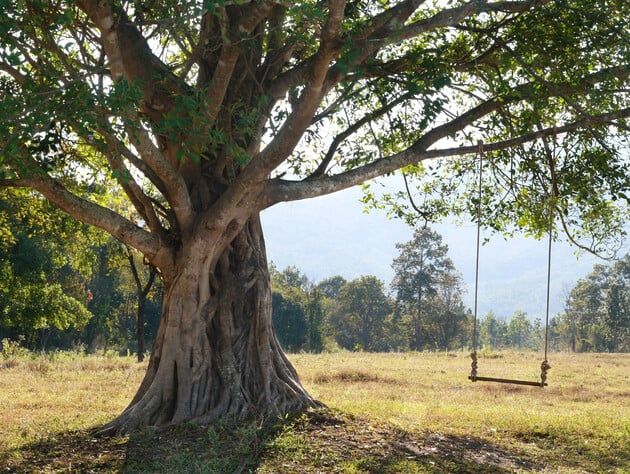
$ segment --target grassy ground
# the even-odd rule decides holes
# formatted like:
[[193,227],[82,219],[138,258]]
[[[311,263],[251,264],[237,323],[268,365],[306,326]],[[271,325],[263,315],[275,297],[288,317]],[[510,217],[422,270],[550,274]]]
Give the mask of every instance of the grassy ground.
[[[237,427],[223,426],[202,427],[190,424],[164,430],[149,429],[126,438],[96,438],[90,430],[121,412],[132,396],[146,367],[128,358],[58,354],[36,357],[24,355],[0,362],[0,472],[107,472],[326,473],[533,472],[566,473],[630,472],[630,354],[552,354],[548,388],[468,382],[469,360],[466,354],[380,354],[342,353],[317,355],[295,355],[291,357],[309,391],[330,408],[263,429],[254,421]],[[537,380],[540,355],[527,353],[488,353],[481,356],[479,374]]]

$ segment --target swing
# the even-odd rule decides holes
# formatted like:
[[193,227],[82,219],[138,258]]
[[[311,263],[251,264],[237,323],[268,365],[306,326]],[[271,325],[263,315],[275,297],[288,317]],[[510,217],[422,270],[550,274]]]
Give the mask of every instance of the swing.
[[[547,372],[551,367],[547,361],[549,326],[550,288],[551,272],[551,260],[552,238],[553,223],[552,212],[553,208],[550,204],[549,234],[548,245],[547,278],[546,311],[546,316],[544,346],[544,358],[540,366],[541,370],[540,381],[521,380],[515,379],[480,376],[477,373],[478,369],[477,346],[477,326],[478,304],[479,268],[480,242],[481,228],[481,210],[482,188],[483,154],[483,143],[479,141],[479,182],[477,212],[477,231],[476,254],[475,283],[474,306],[473,337],[473,351],[470,356],[472,360],[471,367],[471,375],[467,378],[473,382],[491,382],[511,384],[543,387],[547,386]],[[550,160],[552,171],[552,181],[553,179],[553,164]]]

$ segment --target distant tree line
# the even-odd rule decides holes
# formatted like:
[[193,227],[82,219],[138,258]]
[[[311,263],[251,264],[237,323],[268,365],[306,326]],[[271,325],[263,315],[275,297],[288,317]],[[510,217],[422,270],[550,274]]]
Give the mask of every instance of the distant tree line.
[[[448,249],[439,234],[428,228],[417,231],[411,241],[396,245],[400,252],[391,265],[396,273],[388,291],[384,283],[372,274],[349,281],[338,275],[314,284],[294,266],[280,271],[272,265],[273,319],[281,343],[288,351],[353,350],[378,351],[438,351],[466,349],[472,346],[473,313],[461,302],[464,290],[461,276],[448,256]],[[630,352],[630,255],[610,265],[596,265],[592,273],[579,281],[567,297],[564,311],[551,317],[548,332],[549,350]],[[540,350],[543,346],[546,330],[544,323],[540,318],[533,319],[521,310],[516,310],[510,317],[491,312],[478,319],[478,348]]]
[[[37,350],[79,348],[90,351],[109,350],[139,353],[139,360],[154,341],[161,310],[161,282],[157,270],[144,264],[141,258],[112,238],[67,217],[36,196],[19,190],[0,193],[0,339],[19,341],[29,348]],[[438,233],[427,227],[417,231],[409,242],[397,244],[399,253],[392,263],[394,277],[389,287],[375,276],[367,275],[349,281],[338,274],[315,283],[293,266],[281,271],[271,264],[273,321],[281,344],[289,352],[315,352],[339,350],[384,351],[438,351],[466,349],[472,345],[472,313],[462,302],[464,290],[462,279],[448,255],[448,248]],[[580,280],[567,296],[564,312],[552,317],[549,328],[550,349],[576,351],[630,351],[630,255],[609,265],[596,265],[591,273]],[[540,349],[545,335],[544,323],[518,310],[510,317],[489,313],[478,320],[478,346],[491,349]]]
[[[144,265],[141,258],[107,235],[72,219],[32,193],[14,190],[0,192],[0,339],[17,341],[34,350],[79,348],[92,351],[112,349],[123,352],[138,352],[138,327],[142,327],[144,340],[149,348],[156,332],[161,310],[161,286],[159,280],[151,277],[151,269]],[[143,321],[138,325],[139,302],[142,307]],[[139,300],[138,280],[144,293],[144,301]]]
[[595,265],[592,272],[578,281],[567,297],[563,314],[554,320],[553,332],[558,343],[575,352],[597,351],[630,352],[630,254],[609,265]]

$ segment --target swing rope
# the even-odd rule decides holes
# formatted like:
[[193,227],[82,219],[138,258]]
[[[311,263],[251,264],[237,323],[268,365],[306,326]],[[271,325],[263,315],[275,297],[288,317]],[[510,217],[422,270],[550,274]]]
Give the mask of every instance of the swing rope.
[[[474,305],[473,322],[473,350],[470,356],[472,360],[471,365],[471,373],[468,378],[473,382],[480,381],[494,382],[543,387],[547,385],[547,371],[552,368],[548,362],[549,313],[550,309],[551,260],[554,199],[550,200],[549,222],[548,233],[547,283],[546,302],[545,335],[544,340],[544,358],[541,364],[541,371],[540,382],[491,377],[478,376],[478,361],[477,346],[478,332],[477,327],[478,309],[479,278],[481,235],[481,206],[483,194],[483,184],[482,180],[483,176],[483,157],[484,153],[482,141],[478,141],[478,156],[479,160],[478,173],[479,177],[478,181],[477,224],[476,254],[475,271]],[[555,182],[555,172],[552,161],[551,164],[552,182]],[[552,196],[555,194],[552,186]]]
[[475,273],[474,306],[473,342],[473,351],[471,354],[472,361],[471,368],[471,373],[470,378],[474,383],[477,379],[478,362],[477,357],[477,328],[478,306],[479,269],[480,253],[481,219],[482,182],[483,162],[483,142],[478,140],[478,154],[479,158],[478,175],[478,182],[477,223],[476,250]]

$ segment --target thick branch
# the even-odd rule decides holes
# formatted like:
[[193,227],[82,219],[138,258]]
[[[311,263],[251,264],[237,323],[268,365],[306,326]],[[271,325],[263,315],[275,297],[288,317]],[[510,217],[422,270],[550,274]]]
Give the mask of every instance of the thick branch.
[[[333,176],[327,177],[314,181],[288,181],[279,179],[271,180],[266,190],[267,202],[269,206],[279,202],[307,199],[332,193],[354,186],[397,170],[405,166],[429,159],[436,158],[467,155],[476,153],[479,149],[478,145],[431,150],[421,149],[414,145],[399,153],[379,159],[361,167]],[[560,126],[547,128],[498,142],[484,144],[483,147],[486,152],[498,151],[512,148],[539,139],[573,131],[592,125],[606,124],[618,119],[630,117],[630,107],[622,110],[596,116],[592,116]]]
[[115,81],[124,77],[124,69],[122,59],[123,54],[118,45],[116,29],[115,30],[116,23],[111,5],[107,3],[96,0],[84,0],[80,5],[90,19],[94,22],[101,33],[101,42],[106,53],[108,60],[112,78]]
[[[122,78],[132,81],[140,78],[144,92],[143,100],[146,111],[153,121],[159,120],[172,106],[169,90],[176,91],[179,87],[172,75],[161,61],[151,53],[144,39],[133,25],[126,19],[124,12],[113,9],[110,4],[89,0],[84,0],[81,6],[101,32],[101,41],[109,62],[112,79],[116,81]],[[126,118],[136,125],[132,127],[128,122],[127,131],[131,142],[151,169],[159,178],[161,182],[154,182],[160,188],[165,188],[165,196],[172,208],[182,229],[189,229],[193,219],[192,205],[184,179],[173,167],[153,142],[149,134],[142,126],[142,121],[131,107]]]
[[241,18],[233,25],[228,25],[227,13],[223,10],[220,18],[224,28],[231,30],[224,37],[220,55],[204,100],[206,120],[205,129],[207,130],[213,127],[226,93],[241,50],[239,36],[251,33],[262,20],[272,9],[272,4],[266,3],[251,7],[247,10],[247,14]]
[[142,229],[123,217],[109,209],[75,195],[53,179],[40,173],[24,180],[31,187],[39,192],[51,202],[77,220],[104,230],[122,242],[138,250],[152,260],[157,256],[161,245],[158,237]]
[[0,179],[0,187],[4,187],[7,188],[11,187],[20,188],[26,188],[30,186],[31,185],[31,181],[26,179],[18,178],[14,179]]
[[[476,152],[476,147],[462,147],[443,150],[429,150],[429,147],[441,139],[462,130],[479,119],[498,110],[511,102],[518,102],[534,96],[538,83],[527,83],[514,88],[511,93],[501,97],[494,97],[442,125],[436,127],[426,133],[406,150],[391,156],[378,159],[364,166],[340,174],[315,181],[291,182],[273,179],[266,193],[268,206],[283,201],[296,200],[324,195],[350,187],[394,171],[407,165],[431,158],[469,154]],[[485,145],[485,149],[490,151],[504,149],[537,139],[546,134],[561,133],[630,116],[630,108],[593,117],[586,117],[554,129],[547,129],[543,132],[535,132],[492,144]],[[568,94],[583,92],[593,85],[611,78],[627,79],[630,74],[630,69],[626,65],[599,71],[583,78],[577,83],[558,83],[548,90],[548,97],[558,94]]]
[[21,74],[18,70],[11,65],[4,62],[5,61],[0,61],[0,71],[3,71],[10,75],[18,84],[22,86],[26,81],[26,77]]
[[374,17],[370,22],[367,27],[361,29],[354,39],[361,39],[375,36],[377,34],[381,35],[383,31],[390,33],[405,23],[412,14],[416,11],[418,7],[426,2],[426,0],[406,0]]
[[166,189],[166,198],[171,205],[181,229],[184,230],[189,229],[193,221],[193,205],[185,182],[182,176],[172,167],[170,163],[154,143],[148,133],[142,126],[138,116],[134,114],[131,118],[133,123],[137,124],[134,129],[128,125],[127,130],[130,141],[138,151],[144,162],[148,164],[153,172],[157,174]]
[[91,20],[95,23],[101,34],[101,42],[109,63],[112,78],[114,82],[124,79],[130,82],[140,84],[143,92],[141,103],[143,110],[151,119],[154,123],[158,123],[176,105],[172,96],[184,93],[185,86],[159,58],[153,54],[146,40],[131,21],[127,17],[123,10],[112,6],[107,2],[99,2],[95,0],[84,0],[81,6]]
[[528,0],[522,1],[489,3],[473,0],[468,3],[460,7],[442,10],[432,17],[415,22],[403,28],[395,38],[397,40],[401,40],[414,38],[424,33],[440,28],[454,26],[471,16],[486,12],[520,13],[531,9],[540,7],[554,0]]
[[150,230],[159,235],[164,231],[161,222],[156,214],[151,201],[135,180],[120,156],[108,150],[105,155],[110,166],[117,175],[117,180],[119,184],[123,189],[134,207],[147,224]]
[[305,85],[299,101],[276,136],[258,155],[254,157],[232,184],[222,195],[200,218],[201,226],[212,232],[213,227],[221,224],[236,227],[247,221],[253,211],[257,211],[266,205],[258,199],[264,187],[268,174],[288,157],[295,147],[308,127],[325,93],[323,86],[332,59],[338,54],[341,43],[339,37],[345,4],[345,0],[332,0],[329,6],[329,15],[321,36],[322,40],[318,51],[313,57],[312,66],[309,71],[309,79]]

